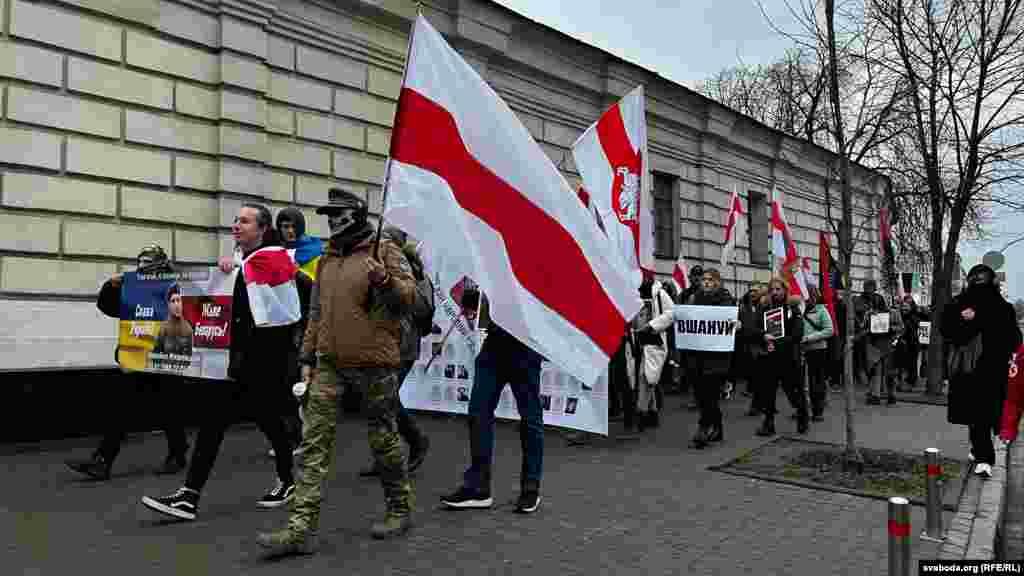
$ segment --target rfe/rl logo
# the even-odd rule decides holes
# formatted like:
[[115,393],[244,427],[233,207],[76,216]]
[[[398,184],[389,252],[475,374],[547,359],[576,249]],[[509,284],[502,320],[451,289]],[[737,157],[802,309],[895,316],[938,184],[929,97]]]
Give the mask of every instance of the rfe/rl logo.
[[639,202],[640,182],[639,175],[630,171],[627,167],[621,166],[616,169],[613,185],[613,196],[616,200],[615,212],[621,223],[631,222],[636,220]]

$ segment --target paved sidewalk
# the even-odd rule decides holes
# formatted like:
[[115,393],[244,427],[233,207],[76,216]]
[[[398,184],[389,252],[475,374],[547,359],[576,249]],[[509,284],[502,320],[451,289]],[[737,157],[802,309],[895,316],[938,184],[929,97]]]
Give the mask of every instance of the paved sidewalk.
[[[365,425],[350,417],[339,426],[338,459],[330,482],[322,524],[323,547],[317,556],[267,562],[254,543],[255,532],[283,526],[287,512],[259,510],[254,501],[274,483],[273,463],[266,455],[267,443],[256,430],[238,429],[228,435],[200,506],[200,518],[194,523],[164,522],[138,503],[142,494],[159,495],[177,489],[183,478],[152,476],[149,471],[161,462],[166,443],[156,434],[125,445],[110,483],[81,480],[61,464],[65,457],[88,454],[94,442],[58,442],[43,444],[41,452],[18,452],[0,446],[6,495],[0,503],[0,552],[4,573],[62,575],[88,570],[110,575],[165,574],[214,575],[241,574],[525,574],[529,569],[544,574],[776,574],[780,575],[885,574],[887,566],[886,502],[744,478],[706,470],[764,442],[753,434],[758,419],[743,416],[747,399],[738,398],[728,403],[725,445],[704,452],[686,448],[697,414],[680,409],[686,398],[670,396],[662,428],[637,441],[602,442],[580,447],[568,447],[557,430],[548,433],[542,507],[531,517],[513,514],[510,502],[518,495],[519,439],[513,424],[498,425],[495,510],[454,513],[437,509],[438,497],[455,487],[468,460],[465,423],[444,416],[420,415],[434,447],[417,479],[416,528],[404,541],[371,541],[367,528],[382,511],[381,489],[376,482],[357,479],[357,470],[368,459]],[[893,406],[860,406],[857,427],[861,445],[915,453],[934,445],[953,458],[967,455],[967,432],[947,425],[943,407],[903,403]],[[810,439],[842,441],[841,397],[832,395],[826,423],[813,425]],[[924,522],[924,509],[913,508],[914,557],[936,557],[936,546],[917,541]],[[796,423],[780,417],[777,428],[781,434],[794,434]]]

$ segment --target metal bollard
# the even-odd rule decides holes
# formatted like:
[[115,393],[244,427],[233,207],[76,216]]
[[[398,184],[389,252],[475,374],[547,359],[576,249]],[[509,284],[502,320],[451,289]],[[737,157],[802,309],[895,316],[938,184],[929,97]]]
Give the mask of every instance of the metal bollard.
[[942,516],[943,512],[942,508],[941,487],[939,478],[942,472],[941,459],[941,451],[936,448],[929,448],[924,451],[927,469],[926,484],[926,529],[921,536],[922,540],[934,542],[943,542]]
[[889,576],[910,576],[911,563],[910,554],[910,504],[908,499],[901,497],[893,497],[889,499],[888,508],[889,560]]

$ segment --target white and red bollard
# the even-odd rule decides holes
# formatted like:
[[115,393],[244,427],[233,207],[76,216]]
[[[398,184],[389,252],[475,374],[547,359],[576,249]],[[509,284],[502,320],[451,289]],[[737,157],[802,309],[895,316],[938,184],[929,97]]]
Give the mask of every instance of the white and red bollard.
[[940,450],[936,448],[929,448],[924,451],[926,463],[926,529],[921,535],[922,540],[933,542],[943,542],[942,513],[943,515],[940,477],[942,473],[941,456]]
[[910,518],[910,503],[908,499],[901,497],[891,497],[888,502],[889,566],[889,576],[910,576],[911,565]]

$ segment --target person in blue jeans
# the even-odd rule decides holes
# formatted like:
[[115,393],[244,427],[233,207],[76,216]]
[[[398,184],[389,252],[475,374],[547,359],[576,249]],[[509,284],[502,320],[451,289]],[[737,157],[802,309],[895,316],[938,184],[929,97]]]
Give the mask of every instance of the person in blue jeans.
[[543,410],[540,395],[541,356],[493,322],[475,363],[475,371],[469,409],[470,444],[472,463],[464,474],[463,485],[452,494],[441,498],[442,504],[450,509],[484,509],[492,507],[491,484],[493,463],[495,414],[505,383],[509,384],[514,395],[520,417],[520,438],[522,450],[521,490],[515,511],[522,513],[532,513],[538,509],[540,502],[539,492],[543,460]]

